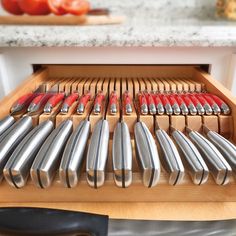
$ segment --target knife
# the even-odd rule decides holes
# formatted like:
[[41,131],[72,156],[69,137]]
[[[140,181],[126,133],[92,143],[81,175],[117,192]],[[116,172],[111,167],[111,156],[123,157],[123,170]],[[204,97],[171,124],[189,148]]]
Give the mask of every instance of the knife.
[[173,110],[173,114],[175,115],[179,115],[181,114],[181,110],[178,104],[177,100],[176,100],[174,95],[167,95],[169,101],[171,105]]
[[88,149],[86,164],[87,181],[89,185],[90,186],[96,188],[100,187],[104,184],[105,178],[105,168],[107,160],[108,155],[109,133],[109,124],[107,120],[103,119],[99,121],[98,121],[92,133],[91,140]]
[[211,94],[206,94],[208,95],[215,101],[222,111],[224,115],[227,115],[231,113],[229,112],[231,112],[229,107],[222,99],[215,95]]
[[32,163],[35,157],[41,146],[47,137],[53,129],[53,122],[49,120],[44,122],[43,122],[37,126],[25,136],[25,137],[22,141],[16,148],[6,164],[3,171],[6,181],[12,186],[18,188],[24,187],[27,181]]
[[59,175],[61,183],[66,187],[71,188],[76,186],[78,182],[79,176],[83,161],[84,161],[85,151],[90,131],[90,122],[87,120],[82,120],[76,129],[70,137],[63,153],[63,154],[59,169]]
[[156,109],[155,102],[152,95],[150,93],[146,92],[145,91],[145,95],[148,105],[149,111],[151,115],[155,115],[156,113]]
[[49,99],[44,107],[44,113],[50,114],[52,112],[53,108],[57,106],[65,97],[65,93],[58,93],[53,95],[49,98]]
[[5,117],[1,120],[0,121],[0,136],[9,128],[14,124],[15,120],[13,116],[9,115]]
[[130,135],[129,130],[127,124],[123,121],[119,122],[118,122],[114,131],[113,138],[112,156],[113,164],[114,178],[115,182],[118,187],[122,187],[124,188],[130,186],[132,182],[132,148]]
[[21,141],[25,136],[31,129],[33,125],[32,124],[32,118],[28,116],[26,116],[20,119],[14,124],[3,134],[4,138],[1,140],[0,145],[0,181],[2,180],[3,174],[3,169],[10,156],[14,150]]
[[60,161],[61,155],[63,151],[67,141],[69,137],[72,132],[73,122],[68,119],[64,121],[55,129],[52,132],[48,137],[40,149],[32,165],[30,172],[31,178],[36,186],[42,188],[46,188],[50,186],[58,168]]
[[163,156],[163,160],[164,166],[166,170],[169,174],[169,184],[174,185],[181,183],[182,180],[184,176],[184,167],[178,151],[174,143],[167,133],[162,129],[159,128],[161,127],[157,127],[156,132],[156,137],[159,143],[161,151]]
[[157,114],[159,115],[163,115],[165,112],[165,110],[161,100],[159,96],[158,95],[153,93],[152,96],[155,102],[156,110]]
[[67,114],[70,108],[74,102],[78,99],[79,95],[79,94],[75,92],[71,94],[66,98],[65,99],[62,105],[61,109],[61,113],[63,114]]
[[173,110],[169,100],[166,95],[162,94],[160,94],[156,96],[159,96],[165,109],[165,111],[167,115],[171,115],[173,114]]
[[143,92],[140,91],[138,94],[138,98],[140,107],[140,111],[142,115],[147,115],[148,113],[148,105],[147,100]]
[[186,105],[184,101],[180,95],[176,94],[175,93],[175,98],[181,110],[182,115],[188,115],[189,113],[188,107]]
[[131,106],[132,102],[132,101],[129,91],[125,91],[123,97],[125,110],[125,114],[127,115],[131,115],[132,111],[133,113],[132,104]]
[[209,130],[208,128],[204,126],[204,131],[206,134],[208,138],[220,151],[226,160],[230,165],[235,173],[236,173],[236,146],[225,138],[216,132],[214,131]]
[[144,122],[136,122],[134,129],[135,142],[136,150],[136,155],[138,159],[138,163],[139,163],[142,170],[142,177],[144,186],[148,187],[152,187],[156,186],[159,180],[160,176],[160,162],[158,153],[154,138]]
[[181,95],[180,95],[187,107],[191,115],[197,115],[197,110],[190,98],[188,97],[184,94],[183,94]]
[[195,95],[203,107],[205,111],[206,115],[212,115],[213,111],[211,107],[206,100],[201,94],[197,94]]
[[221,109],[220,108],[217,104],[213,99],[212,97],[206,94],[202,93],[202,96],[206,99],[207,103],[211,106],[212,109],[214,114],[217,115],[219,115],[221,113]]
[[205,110],[203,106],[202,106],[200,102],[196,96],[192,94],[188,94],[185,96],[188,96],[193,103],[197,110],[198,114],[199,115],[203,115],[205,114]]
[[208,180],[209,170],[201,155],[198,150],[195,146],[190,140],[190,139],[185,136],[182,132],[171,127],[172,132],[172,136],[177,144],[179,148],[179,149],[185,158],[187,164],[187,168],[189,172],[194,184],[199,185],[203,184]]
[[112,91],[111,95],[110,93],[110,99],[109,97],[110,101],[109,100],[110,107],[110,113],[111,115],[115,115],[117,112],[117,103],[118,99],[116,91]]
[[202,221],[177,221],[155,220],[135,220],[115,219],[111,219],[106,215],[102,215],[72,211],[64,210],[41,208],[19,207],[7,207],[5,208],[0,208],[0,234],[8,236],[23,235],[27,236],[32,235],[44,236],[47,235],[59,235],[63,236],[68,235],[80,235],[107,236],[157,236],[170,235],[181,236],[186,235],[197,236],[201,235],[228,236],[236,236],[236,220],[224,220]]
[[231,167],[222,155],[218,150],[211,142],[198,132],[196,131],[192,131],[191,129],[187,128],[188,135],[198,148],[202,155],[203,155],[204,159],[209,167],[214,178],[216,183],[219,185],[224,185],[228,183],[230,179],[232,173],[232,169]]
[[79,103],[77,109],[77,113],[79,114],[83,114],[85,110],[86,106],[89,101],[91,97],[91,93],[88,91],[79,99]]

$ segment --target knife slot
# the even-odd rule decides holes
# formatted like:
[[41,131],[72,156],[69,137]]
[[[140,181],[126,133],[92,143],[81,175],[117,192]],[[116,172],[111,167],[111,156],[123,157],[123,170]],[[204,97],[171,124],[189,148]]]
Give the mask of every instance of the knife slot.
[[[57,128],[59,124],[60,126],[61,122],[62,122],[66,119],[70,118],[76,111],[77,105],[78,107],[78,103],[77,101],[73,103],[66,114],[62,114],[60,111],[60,113],[56,115],[56,119],[55,122]],[[74,123],[73,121],[73,126],[75,126]]]
[[201,132],[202,130],[202,117],[197,115],[195,116],[187,115],[186,118],[186,123],[187,127],[188,127],[193,130],[196,131]]
[[176,116],[172,116],[174,115],[170,116],[170,123],[172,127],[182,132],[185,132],[186,122],[185,116],[180,115]]
[[213,131],[219,132],[218,121],[218,116],[210,115],[212,116],[204,116],[206,115],[202,116],[202,120],[204,125],[208,128]]
[[220,115],[218,116],[219,122],[219,133],[226,138],[232,138],[233,134],[234,127],[233,124],[233,117],[231,116],[224,115]]
[[156,122],[157,122],[160,128],[167,132],[169,132],[169,128],[170,124],[169,117],[168,115],[156,115],[155,118],[156,118]]

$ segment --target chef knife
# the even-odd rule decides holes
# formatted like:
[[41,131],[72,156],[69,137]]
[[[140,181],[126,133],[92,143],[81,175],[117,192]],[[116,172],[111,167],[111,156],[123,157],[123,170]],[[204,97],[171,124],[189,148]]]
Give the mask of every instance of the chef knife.
[[160,164],[159,157],[155,141],[151,133],[148,129],[144,122],[142,122],[138,121],[135,125],[134,129],[135,139],[136,154],[138,162],[139,163],[142,170],[142,178],[144,186],[149,187],[153,187],[157,185],[160,177]]
[[38,151],[45,140],[52,130],[53,128],[53,121],[48,120],[43,122],[37,126],[31,131],[27,134],[20,144],[18,145],[9,159],[3,170],[4,176],[7,182],[12,186],[18,188],[25,186],[27,179],[29,175],[31,165]]
[[59,176],[62,184],[66,187],[71,188],[76,186],[78,182],[79,178],[80,171],[85,154],[85,151],[87,143],[89,137],[90,127],[90,121],[86,120],[82,120],[76,129],[70,137],[65,148],[60,165],[59,170]]
[[48,137],[40,149],[32,165],[30,172],[31,178],[36,186],[42,188],[46,188],[50,186],[58,168],[60,161],[61,155],[63,151],[67,141],[72,131],[73,122],[69,119],[64,121],[55,129],[52,132]]
[[155,220],[138,220],[116,219],[111,219],[106,215],[102,215],[72,211],[64,210],[41,208],[19,207],[7,207],[5,208],[0,208],[0,235],[11,236],[19,235],[32,236],[59,235],[63,236],[68,235],[81,235],[104,236],[159,236],[170,235],[181,236],[186,235],[197,236],[201,235],[228,236],[236,236],[236,220],[224,220],[202,221],[177,221]]
[[15,120],[13,116],[9,115],[5,117],[1,120],[0,121],[0,136],[10,127],[14,124]]
[[0,181],[2,178],[3,169],[10,156],[14,150],[21,141],[30,130],[31,130],[32,126],[32,118],[28,116],[25,116],[19,120],[6,131],[2,136],[4,136],[2,140],[1,136],[0,149]]

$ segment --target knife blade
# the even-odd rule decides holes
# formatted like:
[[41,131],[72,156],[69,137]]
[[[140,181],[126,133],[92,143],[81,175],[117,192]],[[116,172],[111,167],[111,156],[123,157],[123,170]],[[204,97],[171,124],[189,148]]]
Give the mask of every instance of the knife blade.
[[98,121],[96,125],[92,134],[90,143],[88,149],[86,164],[87,181],[90,187],[96,188],[100,187],[104,184],[105,178],[105,168],[107,160],[108,155],[109,133],[109,124],[107,120],[101,119],[103,120]]
[[107,236],[157,236],[170,235],[181,236],[186,235],[197,236],[201,235],[228,236],[236,236],[236,219],[226,220],[198,221],[144,220],[111,219],[106,215],[102,215],[80,212],[64,210],[41,208],[19,207],[6,207],[4,208],[0,208],[0,234],[8,236],[13,235],[24,235],[28,236],[36,235],[40,236],[49,235],[80,235]]
[[64,187],[66,187],[71,188],[76,186],[78,182],[81,168],[84,160],[85,155],[85,151],[89,136],[90,130],[90,123],[88,120],[84,120],[80,122],[80,123],[69,139],[64,151],[63,154],[59,169],[59,174],[60,180]]
[[54,177],[59,166],[61,155],[63,151],[67,141],[72,132],[73,122],[68,119],[64,121],[55,129],[52,132],[48,137],[40,149],[34,161],[30,170],[31,179],[36,186],[42,188],[48,188],[51,184]]
[[219,185],[226,185],[229,181],[232,173],[232,169],[231,167],[218,150],[213,144],[197,131],[188,130],[188,135],[198,148],[201,154],[203,155],[204,159],[208,166],[214,178],[216,183]]
[[209,173],[209,170],[206,164],[198,150],[195,146],[190,140],[190,139],[186,137],[183,133],[178,130],[172,128],[172,136],[177,144],[179,148],[179,149],[185,158],[187,165],[188,172],[189,172],[191,177],[194,184],[199,185],[203,184],[207,181]]
[[5,117],[1,120],[0,121],[0,136],[9,128],[14,124],[15,120],[13,116],[9,115]]
[[117,186],[120,187],[125,188],[131,185],[132,181],[132,148],[130,135],[128,127],[126,123],[122,121],[118,122],[114,131],[113,137],[112,158],[113,162],[114,179]]
[[[228,140],[216,132],[211,130],[207,129],[206,134],[208,138],[220,151],[226,160],[230,165],[234,172],[235,174],[236,172],[236,146]],[[206,126],[205,129],[206,131]]]
[[136,122],[134,129],[135,142],[136,152],[136,156],[142,170],[142,177],[143,183],[145,187],[153,187],[157,185],[160,177],[160,164],[159,157],[155,141],[152,135],[144,122]]
[[21,141],[25,136],[31,129],[33,125],[32,124],[32,118],[28,116],[25,116],[16,122],[5,132],[6,134],[2,140],[1,139],[0,146],[0,181],[2,180],[3,174],[3,169],[10,156],[14,150]]
[[53,129],[53,122],[49,120],[44,122],[43,122],[37,126],[25,136],[21,143],[17,146],[13,153],[10,157],[4,168],[3,173],[6,180],[11,186],[18,188],[24,187],[27,181],[32,163],[35,157],[41,146],[47,137]]
[[174,185],[181,183],[182,180],[184,176],[184,167],[178,151],[174,143],[167,133],[162,129],[158,127],[156,130],[156,137],[159,143],[163,157],[163,161],[164,167],[167,172],[169,175],[169,184]]

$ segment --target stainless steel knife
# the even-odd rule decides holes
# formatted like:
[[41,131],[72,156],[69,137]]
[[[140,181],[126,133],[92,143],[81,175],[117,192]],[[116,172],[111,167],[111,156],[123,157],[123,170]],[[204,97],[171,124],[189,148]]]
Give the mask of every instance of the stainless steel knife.
[[36,186],[42,188],[46,188],[50,186],[54,177],[59,166],[61,156],[67,141],[72,132],[73,126],[73,122],[69,119],[64,121],[54,130],[52,132],[48,137],[40,149],[32,165],[30,172],[31,178]]
[[14,124],[15,120],[13,116],[9,115],[5,117],[1,120],[0,121],[0,136],[10,127]]
[[0,208],[0,234],[8,236],[22,235],[29,236],[35,235],[39,236],[52,235],[59,235],[63,236],[68,235],[82,235],[105,236],[167,236],[171,235],[180,236],[186,235],[193,236],[206,235],[223,236],[236,236],[236,219],[226,220],[200,221],[177,221],[155,220],[138,220],[116,219],[111,219],[106,215],[102,215],[87,213],[72,211],[54,209],[40,208],[14,207],[7,207],[5,208]]
[[113,162],[114,179],[116,184],[118,187],[122,187],[124,188],[129,186],[132,182],[132,148],[130,135],[129,130],[127,124],[123,121],[119,122],[118,122],[114,131],[113,138],[112,156]]
[[41,146],[47,137],[53,129],[53,122],[49,120],[40,124],[27,134],[20,144],[16,148],[13,153],[10,157],[7,163],[4,168],[3,173],[6,180],[11,186],[18,188],[24,187],[27,181],[32,163],[35,157]]
[[107,160],[108,155],[109,135],[109,124],[107,120],[101,119],[103,120],[98,121],[93,131],[88,149],[86,164],[87,181],[89,185],[90,186],[96,188],[100,187],[104,184],[105,180],[105,168]]
[[230,179],[232,173],[232,169],[231,167],[219,151],[213,144],[197,131],[188,130],[189,136],[191,139],[195,144],[196,145],[203,156],[214,178],[216,183],[219,185],[224,185],[228,183]]
[[220,151],[226,160],[230,165],[236,175],[236,146],[225,138],[216,132],[211,130],[207,129],[206,134],[208,138]]
[[186,162],[187,169],[190,174],[191,177],[194,184],[199,185],[203,184],[207,181],[209,173],[209,170],[207,166],[200,153],[193,143],[184,134],[178,130],[171,128],[172,130],[172,136],[177,144],[179,148],[179,149],[183,155],[181,155],[185,158]]
[[0,143],[0,180],[2,180],[3,174],[3,169],[10,156],[14,150],[21,141],[30,130],[31,130],[32,126],[32,118],[28,116],[25,116],[19,120],[8,129],[3,135],[4,136]]
[[90,123],[88,120],[84,120],[80,122],[80,123],[69,139],[64,151],[63,154],[59,169],[59,175],[61,183],[66,187],[71,188],[76,186],[78,182],[80,171],[85,155],[85,151],[89,136],[90,130]]
[[183,164],[178,151],[174,143],[167,133],[164,130],[157,127],[156,132],[156,136],[160,146],[162,153],[163,159],[162,157],[164,169],[168,172],[169,176],[169,184],[174,185],[181,183],[182,180],[184,176],[184,172],[185,172]]
[[160,164],[159,157],[155,141],[151,133],[148,129],[144,122],[137,122],[135,125],[134,129],[135,141],[136,151],[136,155],[138,159],[138,163],[139,163],[142,170],[142,177],[144,186],[149,187],[153,187],[157,185],[160,177]]

